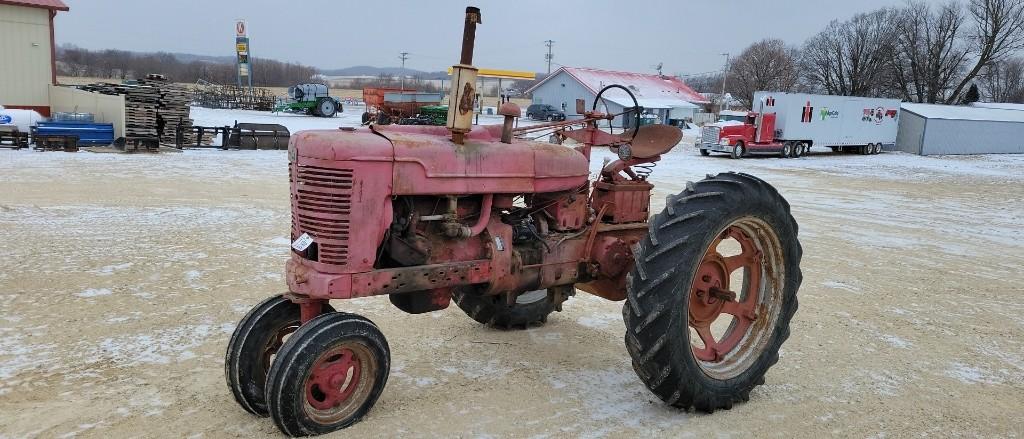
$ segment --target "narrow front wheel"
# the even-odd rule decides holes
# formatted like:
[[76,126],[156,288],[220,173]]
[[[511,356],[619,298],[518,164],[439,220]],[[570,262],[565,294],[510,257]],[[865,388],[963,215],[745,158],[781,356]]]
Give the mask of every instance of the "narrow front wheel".
[[[300,327],[300,306],[282,296],[278,295],[266,299],[251,309],[241,320],[236,327],[229,341],[225,356],[225,376],[228,387],[232,392],[236,401],[243,409],[257,416],[267,416],[265,389],[267,374],[271,364],[286,339]],[[323,312],[334,312],[333,308],[324,303]]]
[[271,417],[280,430],[289,436],[307,436],[329,433],[349,426],[361,420],[375,403],[382,392],[388,378],[390,366],[390,350],[385,338],[376,325],[366,318],[353,314],[337,312],[322,315],[304,324],[282,347],[270,370],[267,379],[266,399]]
[[667,200],[665,210],[651,219],[648,236],[640,242],[635,255],[636,261],[627,281],[627,298],[623,311],[626,327],[625,341],[638,375],[651,391],[672,406],[688,409],[692,407],[705,412],[731,408],[734,403],[747,400],[752,389],[763,382],[767,370],[777,362],[779,348],[789,336],[789,323],[797,308],[797,292],[803,278],[799,267],[802,251],[797,238],[797,225],[785,200],[771,185],[747,174],[725,173],[688,185],[688,190]]

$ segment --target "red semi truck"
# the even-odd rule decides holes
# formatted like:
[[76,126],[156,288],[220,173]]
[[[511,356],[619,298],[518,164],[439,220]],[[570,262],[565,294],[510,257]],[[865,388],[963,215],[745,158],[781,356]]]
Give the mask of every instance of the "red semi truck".
[[714,152],[729,153],[734,159],[753,153],[773,153],[785,157],[799,157],[814,146],[829,147],[834,151],[853,151],[863,154],[878,154],[884,147],[894,145],[897,132],[900,100],[887,99],[774,92],[761,92],[754,94],[754,104],[758,111],[750,111],[742,124],[706,126],[701,130],[701,137],[695,145],[704,156]]

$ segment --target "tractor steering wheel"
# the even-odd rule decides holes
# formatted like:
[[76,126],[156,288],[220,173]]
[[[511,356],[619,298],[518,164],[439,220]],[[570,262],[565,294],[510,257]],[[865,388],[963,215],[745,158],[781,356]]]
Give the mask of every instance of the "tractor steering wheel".
[[[617,88],[626,92],[634,103],[633,107],[622,112],[614,115],[615,116],[624,115],[631,112],[635,114],[632,126],[632,133],[628,138],[630,142],[635,138],[638,132],[641,120],[641,115],[642,109],[639,105],[635,95],[627,88],[618,84],[614,84],[604,87],[596,96],[591,110],[596,112],[597,103],[600,99],[603,103],[602,95],[607,91],[613,88]],[[611,128],[611,120],[609,120],[609,125]]]

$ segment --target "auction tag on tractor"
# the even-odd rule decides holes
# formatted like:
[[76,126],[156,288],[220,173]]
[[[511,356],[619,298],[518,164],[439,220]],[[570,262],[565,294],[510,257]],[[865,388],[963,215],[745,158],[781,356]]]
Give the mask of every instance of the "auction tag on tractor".
[[313,238],[306,233],[304,233],[293,241],[291,245],[293,249],[300,252],[305,251],[313,242]]

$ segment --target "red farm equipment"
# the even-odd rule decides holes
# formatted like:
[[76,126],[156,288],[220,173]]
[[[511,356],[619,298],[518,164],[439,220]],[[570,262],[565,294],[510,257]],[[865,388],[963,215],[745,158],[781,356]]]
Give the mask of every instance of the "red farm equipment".
[[[683,192],[668,197],[663,211],[650,217],[651,167],[682,138],[676,127],[633,124],[631,131],[613,135],[597,126],[620,116],[640,118],[638,103],[618,115],[584,110],[582,119],[513,128],[519,109],[512,103],[502,105],[503,125],[472,127],[476,71],[471,65],[479,8],[467,7],[461,64],[454,66],[447,127],[371,125],[365,128],[300,132],[292,136],[289,152],[293,250],[285,268],[289,292],[266,299],[242,318],[226,349],[226,379],[239,405],[257,416],[270,416],[281,431],[292,436],[323,434],[350,426],[366,415],[384,390],[392,358],[388,344],[378,326],[361,315],[334,310],[328,300],[387,295],[394,306],[409,314],[444,310],[452,301],[475,321],[504,329],[541,324],[579,290],[613,301],[624,301],[625,345],[639,379],[670,406],[712,412],[746,400],[778,358],[779,347],[787,339],[801,281],[801,249],[788,203],[767,182],[743,173],[720,173],[685,185]],[[594,146],[607,146],[619,156],[590,179],[590,155]],[[575,142],[574,147],[518,139],[547,129]],[[597,101],[614,92],[632,96],[627,87],[614,85],[600,91]]]
[[396,88],[385,88],[365,87],[363,91],[363,99],[367,109],[362,115],[362,121],[363,125],[374,123],[378,125],[387,125],[393,123],[405,125],[444,125],[447,108],[440,105],[443,97],[441,93],[421,92],[415,90]]

